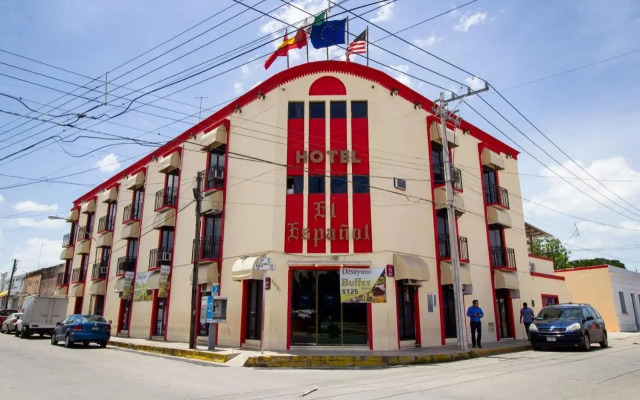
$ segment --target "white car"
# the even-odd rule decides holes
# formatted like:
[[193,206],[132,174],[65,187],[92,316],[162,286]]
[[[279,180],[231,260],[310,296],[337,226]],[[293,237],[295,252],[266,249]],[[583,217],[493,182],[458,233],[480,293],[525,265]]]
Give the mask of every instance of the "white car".
[[22,313],[13,313],[8,316],[7,317],[0,327],[0,333],[9,333],[13,332],[16,328],[16,325],[18,321],[22,319]]

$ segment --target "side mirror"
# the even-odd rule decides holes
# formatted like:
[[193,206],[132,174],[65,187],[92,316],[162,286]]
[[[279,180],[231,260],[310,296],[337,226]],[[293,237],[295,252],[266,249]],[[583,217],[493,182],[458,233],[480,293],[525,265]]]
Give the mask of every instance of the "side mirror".
[[589,315],[586,319],[586,321],[593,321],[594,319],[594,317],[590,316]]

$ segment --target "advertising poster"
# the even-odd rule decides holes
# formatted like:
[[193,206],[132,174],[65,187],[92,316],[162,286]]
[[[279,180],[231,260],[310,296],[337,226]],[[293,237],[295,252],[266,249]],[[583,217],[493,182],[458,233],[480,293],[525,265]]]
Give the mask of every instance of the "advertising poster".
[[143,272],[137,274],[135,281],[134,293],[133,300],[136,301],[152,301],[152,294],[147,290],[148,286],[148,280],[151,273],[149,272]]
[[133,288],[133,280],[135,273],[131,271],[126,271],[125,274],[124,279],[124,283],[122,295],[122,299],[126,300],[130,300],[132,296]]
[[340,290],[342,303],[386,303],[386,281],[385,268],[341,268],[340,273]]
[[159,282],[158,291],[158,298],[164,298],[168,297],[169,287],[169,275],[171,267],[170,265],[161,265],[160,270]]

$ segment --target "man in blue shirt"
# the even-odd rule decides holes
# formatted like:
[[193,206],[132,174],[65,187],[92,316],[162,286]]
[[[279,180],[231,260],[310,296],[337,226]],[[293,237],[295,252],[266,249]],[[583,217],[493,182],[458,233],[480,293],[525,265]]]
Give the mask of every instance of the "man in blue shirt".
[[526,302],[524,302],[522,307],[520,311],[520,323],[524,323],[525,328],[527,337],[528,340],[529,338],[529,329],[534,317],[534,311],[530,308],[528,306]]
[[[481,343],[481,334],[482,330],[481,323],[481,319],[484,315],[483,311],[478,305],[478,300],[473,300],[472,306],[467,309],[467,315],[470,319],[471,334],[472,340],[472,346],[473,348],[477,347],[482,348]],[[477,333],[477,340],[476,337],[476,331]]]

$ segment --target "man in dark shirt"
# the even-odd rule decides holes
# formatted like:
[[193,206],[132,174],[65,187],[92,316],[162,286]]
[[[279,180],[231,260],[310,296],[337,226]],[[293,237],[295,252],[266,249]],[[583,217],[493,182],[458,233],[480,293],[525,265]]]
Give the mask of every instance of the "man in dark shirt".
[[527,339],[529,339],[529,329],[534,317],[534,311],[530,308],[528,306],[526,302],[524,302],[522,307],[520,311],[520,324],[524,323]]
[[[470,319],[471,334],[472,340],[472,347],[476,347],[482,348],[481,341],[481,334],[482,330],[481,323],[481,319],[484,315],[483,311],[479,306],[478,300],[473,300],[472,306],[468,308],[467,315]],[[477,333],[477,340],[476,337],[476,331]]]

